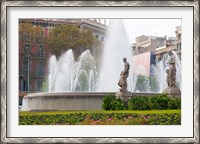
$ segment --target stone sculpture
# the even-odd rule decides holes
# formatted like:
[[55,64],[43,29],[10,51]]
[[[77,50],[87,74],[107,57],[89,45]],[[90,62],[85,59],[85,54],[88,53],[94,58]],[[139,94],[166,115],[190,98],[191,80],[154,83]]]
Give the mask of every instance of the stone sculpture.
[[169,65],[169,69],[166,70],[167,76],[167,83],[168,87],[167,90],[166,88],[164,92],[172,95],[172,94],[175,95],[180,95],[180,93],[181,93],[179,88],[177,88],[176,81],[176,73],[175,60],[172,54],[172,52],[169,52],[169,54],[171,57],[168,63]]
[[130,67],[129,63],[128,63],[126,58],[123,58],[124,65],[124,69],[120,74],[120,78],[118,84],[121,88],[120,91],[123,92],[127,92],[127,79],[129,75],[129,71]]
[[121,88],[120,91],[122,92],[126,92],[127,90],[127,83],[125,75],[121,72],[120,74],[120,78],[118,84]]
[[174,61],[170,61],[171,67],[170,68],[166,70],[167,76],[167,81],[168,87],[172,87],[175,88],[176,86],[176,73],[175,62]]
[[127,79],[129,75],[130,64],[128,63],[126,58],[123,58],[124,65],[124,69],[120,74],[120,78],[118,84],[121,88],[120,88],[118,93],[115,95],[120,98],[124,96],[129,96],[130,94],[130,92],[128,92],[127,87],[128,86],[127,83]]

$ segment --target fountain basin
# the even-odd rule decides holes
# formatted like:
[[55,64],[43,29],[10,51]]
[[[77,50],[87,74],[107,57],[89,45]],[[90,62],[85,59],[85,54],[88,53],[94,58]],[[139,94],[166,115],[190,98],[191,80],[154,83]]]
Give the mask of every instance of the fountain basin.
[[[58,93],[30,93],[26,96],[23,99],[23,103],[22,110],[27,111],[45,111],[64,110],[102,110],[103,98],[106,96],[111,94],[115,96],[116,92],[78,92],[68,93],[64,92],[60,93],[56,92]],[[130,98],[134,96],[153,96],[159,94],[157,93],[131,93],[131,96],[127,97]]]
[[102,109],[103,97],[110,94],[115,94],[113,93],[104,93],[80,92],[82,93],[74,92],[73,93],[59,92],[51,93],[53,92],[49,93],[30,93],[26,96],[23,99],[23,105],[22,110],[29,111],[41,111],[60,110],[100,110]]

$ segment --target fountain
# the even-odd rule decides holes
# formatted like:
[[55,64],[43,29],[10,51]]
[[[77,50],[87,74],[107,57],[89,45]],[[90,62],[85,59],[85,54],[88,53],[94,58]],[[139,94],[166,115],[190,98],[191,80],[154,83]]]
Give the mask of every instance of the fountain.
[[[96,68],[95,59],[91,54],[89,50],[84,51],[76,61],[73,56],[73,51],[71,50],[66,51],[57,61],[56,56],[52,56],[49,61],[49,92],[43,93],[31,93],[24,97],[22,110],[88,110],[97,110],[102,109],[102,99],[107,95],[111,94],[115,95],[119,88],[118,83],[120,73],[123,68],[122,60],[125,56],[130,64],[130,71],[129,76],[127,80],[128,86],[128,91],[135,92],[135,88],[137,81],[138,76],[133,74],[133,58],[131,48],[127,40],[122,20],[115,19],[112,23],[108,32],[107,36],[107,40],[104,48],[103,57],[99,73]],[[167,58],[165,58],[154,66],[150,67],[154,70],[154,75],[156,75],[161,83],[159,87],[160,91],[164,90],[165,86],[166,78],[166,73],[164,74],[166,67],[165,65]],[[144,93],[130,93],[129,97],[137,95],[144,95]],[[155,95],[155,93],[152,93],[148,90],[149,93],[145,93],[145,95]],[[181,81],[180,80],[180,73],[177,72],[177,80]],[[177,69],[180,69],[180,60],[177,65]]]
[[158,84],[158,91],[156,92],[161,92],[159,93],[163,92],[163,90],[167,87],[166,76],[167,76],[166,72],[165,72],[168,67],[167,61],[168,63],[169,59],[169,55],[168,54],[164,54],[161,60],[160,61],[156,61],[156,64],[155,65],[151,65],[151,71],[152,71],[151,75],[154,76],[155,76],[157,84]]
[[77,61],[75,61],[73,56],[73,52],[70,48],[66,53],[62,55],[58,61],[56,59],[53,55],[50,59],[50,65],[49,70],[50,68],[49,81],[49,92],[65,92],[84,91],[93,91],[96,89],[95,87],[96,67],[94,58],[91,54],[89,50],[87,50],[81,54]]
[[[103,59],[101,68],[100,73],[99,83],[99,87],[98,91],[103,91],[107,92],[111,91],[115,92],[118,91],[119,87],[116,85],[118,82],[120,73],[123,68],[122,60],[125,56],[130,64],[132,64],[132,60],[133,56],[132,55],[132,51],[129,43],[128,42],[125,30],[123,25],[123,21],[119,19],[114,19],[111,25],[107,35],[107,41],[105,44],[104,50],[103,53]],[[128,85],[130,90],[132,85],[131,80],[131,76],[129,76],[128,81]]]

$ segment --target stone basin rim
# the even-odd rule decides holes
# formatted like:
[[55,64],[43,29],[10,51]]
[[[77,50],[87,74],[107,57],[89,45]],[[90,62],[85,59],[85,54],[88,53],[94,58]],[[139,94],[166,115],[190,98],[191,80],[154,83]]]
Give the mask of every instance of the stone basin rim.
[[[87,96],[92,97],[99,96],[103,97],[107,95],[112,94],[114,95],[118,92],[45,92],[43,93],[29,93],[28,95],[24,96],[24,98],[39,97],[68,97],[72,96],[76,97]],[[131,96],[151,96],[161,94],[163,93],[131,93]]]

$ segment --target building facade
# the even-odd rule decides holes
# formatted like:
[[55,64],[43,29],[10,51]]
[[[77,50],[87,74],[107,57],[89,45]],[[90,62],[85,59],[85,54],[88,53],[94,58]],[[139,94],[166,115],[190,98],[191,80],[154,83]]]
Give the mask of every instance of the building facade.
[[148,36],[143,35],[136,37],[136,43],[133,43],[132,47],[133,55],[136,55],[141,54],[147,52],[155,52],[156,48],[161,47],[165,45],[166,45],[166,41],[167,41],[166,37],[149,36]]
[[94,36],[100,40],[103,41],[105,40],[107,25],[104,24],[99,22],[95,19],[91,20],[92,19],[20,19],[18,24],[24,23],[28,23],[32,25],[33,27],[37,27],[38,26],[42,28],[41,32],[37,34],[34,41],[31,38],[31,34],[28,32],[23,33],[23,35],[19,35],[19,91],[21,92],[25,91],[30,92],[38,92],[42,91],[47,87],[47,83],[43,83],[48,80],[48,62],[50,55],[45,49],[47,48],[44,41],[46,36],[48,36],[50,30],[51,31],[56,25],[65,24],[70,25],[74,25],[81,29],[88,29],[92,30]]
[[163,55],[167,53],[172,50],[175,51],[176,51],[176,38],[174,37],[168,37],[166,45],[158,48],[157,47],[154,53],[156,60],[158,61],[162,59]]
[[151,66],[153,64],[155,64],[154,58],[155,60],[153,53],[149,51],[150,52],[145,52],[134,56],[133,59],[133,71],[134,75],[140,75],[138,74],[143,75],[148,77],[149,75],[150,77],[151,71],[150,65]]
[[140,74],[145,75],[147,76],[151,74],[151,72],[150,65],[156,63],[156,61],[160,61],[166,53],[167,53],[172,50],[176,52],[179,57],[181,57],[181,30],[179,25],[176,29],[175,34],[176,32],[176,37],[169,37],[167,38],[166,36],[162,37],[152,36],[147,36],[143,35],[136,37],[135,42],[136,43],[133,43],[132,47],[134,58],[134,65],[136,74]]
[[181,26],[177,26],[175,31],[176,35],[176,50],[177,54],[181,60]]
[[176,52],[179,58],[181,59],[181,26],[177,26],[175,32],[176,33],[176,37],[168,37],[167,44],[165,46],[157,48],[156,49],[154,53],[156,59],[158,60],[162,59],[163,55],[167,53],[172,50]]
[[[48,56],[49,54],[45,52],[45,48],[44,39],[47,35],[47,29],[45,26],[41,26],[42,29],[38,35],[32,36],[36,33],[35,32],[31,33],[30,31],[26,30],[22,31],[24,32],[19,32],[19,91],[29,91],[33,92],[37,91],[41,91],[42,86],[43,82],[47,77],[46,76],[48,69],[48,68],[46,64],[48,60]],[[32,24],[33,27],[29,27],[34,29],[35,31],[36,26],[40,26],[37,22],[33,23],[25,20],[20,20],[19,23],[27,22],[28,24]]]

